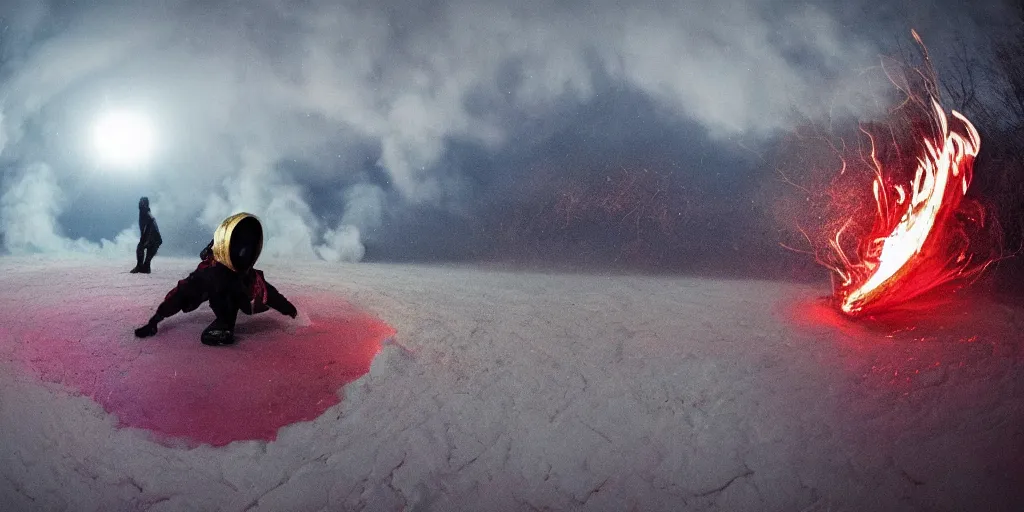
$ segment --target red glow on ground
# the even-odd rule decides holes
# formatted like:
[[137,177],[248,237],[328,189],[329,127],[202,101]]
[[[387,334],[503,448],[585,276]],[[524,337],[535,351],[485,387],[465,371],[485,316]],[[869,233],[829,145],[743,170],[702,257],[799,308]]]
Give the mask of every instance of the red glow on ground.
[[130,331],[145,320],[145,315],[118,313],[118,297],[99,297],[72,310],[58,306],[43,307],[16,336],[16,356],[42,379],[78,390],[118,417],[120,426],[148,429],[163,439],[176,438],[219,446],[238,440],[275,440],[279,428],[297,422],[312,420],[340,401],[339,388],[365,374],[383,342],[396,331],[380,320],[358,310],[336,296],[298,296],[292,300],[310,321],[305,323],[282,316],[272,311],[250,317],[240,315],[234,347],[208,347],[199,342],[200,332],[213,318],[206,306],[195,312],[165,320],[157,337],[141,340],[132,337]]
[[890,310],[854,318],[836,308],[834,296],[800,300],[785,305],[781,313],[800,337],[808,337],[829,356],[822,361],[852,380],[855,386],[866,389],[876,386],[886,386],[897,397],[935,386],[951,378],[976,379],[983,381],[987,365],[983,362],[1006,357],[1016,358],[1019,353],[1015,343],[1008,343],[1007,327],[1012,325],[1012,313],[976,292],[950,298],[948,293],[935,294],[944,300],[927,296],[912,302],[919,308]]
[[948,285],[892,309],[875,311],[869,314],[854,318],[843,313],[836,303],[838,299],[832,296],[799,301],[787,306],[785,314],[792,325],[802,330],[824,329],[839,332],[849,339],[866,340],[882,337],[894,340],[923,341],[941,336],[954,330],[966,341],[971,336],[964,336],[961,332],[972,332],[970,323],[979,323],[985,306],[989,306],[975,295],[956,295],[956,287]]

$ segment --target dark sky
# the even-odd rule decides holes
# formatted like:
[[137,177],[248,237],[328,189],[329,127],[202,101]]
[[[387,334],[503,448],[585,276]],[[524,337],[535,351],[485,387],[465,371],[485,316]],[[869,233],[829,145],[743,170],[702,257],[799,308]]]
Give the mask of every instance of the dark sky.
[[[222,218],[242,209],[261,216],[267,231],[266,255],[340,260],[419,260],[487,258],[525,244],[556,255],[568,238],[599,253],[619,251],[660,212],[676,216],[671,230],[647,230],[643,250],[654,252],[700,246],[716,252],[761,235],[745,228],[758,212],[747,200],[766,166],[760,156],[802,116],[868,119],[881,109],[887,85],[865,77],[897,43],[909,46],[913,26],[940,56],[956,31],[981,52],[988,23],[1001,19],[999,4],[942,7],[945,2],[800,2],[765,0],[591,2],[481,1],[227,1],[95,2],[7,0],[0,16],[0,227],[7,252],[122,251],[133,244],[136,197],[148,194],[165,239],[164,253],[196,253]],[[105,167],[95,157],[89,136],[98,116],[111,109],[131,109],[150,117],[157,133],[157,149],[147,163],[127,171]],[[610,197],[615,184],[641,175],[666,193],[646,202],[633,232],[621,226],[630,213],[592,205],[566,224],[555,222],[568,190],[593,198]]]

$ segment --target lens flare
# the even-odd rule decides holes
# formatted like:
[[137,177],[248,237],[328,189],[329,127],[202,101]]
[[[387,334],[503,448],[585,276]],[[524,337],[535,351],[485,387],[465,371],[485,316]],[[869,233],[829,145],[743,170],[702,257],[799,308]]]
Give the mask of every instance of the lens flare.
[[156,143],[156,136],[155,131],[149,119],[140,113],[131,111],[111,111],[100,117],[93,131],[93,145],[101,164],[107,167],[122,169],[138,168],[146,163],[154,151]]

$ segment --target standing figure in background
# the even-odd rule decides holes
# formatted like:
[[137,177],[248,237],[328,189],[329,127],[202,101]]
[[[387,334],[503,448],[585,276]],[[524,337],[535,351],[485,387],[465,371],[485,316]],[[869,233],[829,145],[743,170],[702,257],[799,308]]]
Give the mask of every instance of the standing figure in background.
[[151,272],[151,262],[159,247],[162,243],[162,239],[156,222],[150,210],[148,197],[141,197],[139,201],[139,225],[141,234],[139,243],[136,250],[137,264],[130,272],[133,273],[145,273],[147,274]]

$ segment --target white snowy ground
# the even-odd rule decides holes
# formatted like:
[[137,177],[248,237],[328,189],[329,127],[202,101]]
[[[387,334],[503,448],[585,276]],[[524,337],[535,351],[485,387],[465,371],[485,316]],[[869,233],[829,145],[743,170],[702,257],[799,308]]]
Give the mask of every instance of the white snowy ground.
[[[839,323],[818,311],[822,324],[799,320],[793,309],[825,293],[826,289],[774,282],[651,277],[528,274],[421,266],[306,264],[291,267],[266,262],[261,266],[280,289],[328,289],[371,311],[399,330],[394,342],[385,345],[367,376],[343,389],[344,400],[314,421],[286,426],[274,443],[237,442],[224,447],[174,448],[152,442],[142,431],[114,428],[115,420],[88,398],[32,377],[0,351],[0,510],[472,510],[764,510],[768,511],[963,510],[1024,510],[1024,363],[1020,346],[1024,311],[986,301],[961,314],[946,314],[936,325],[888,334]],[[37,274],[40,297],[59,295],[63,283],[89,272],[98,283],[123,270],[129,262],[41,260],[0,258],[0,295],[11,275]],[[153,303],[197,262],[158,257],[147,290]],[[125,317],[125,332],[141,320]],[[32,316],[31,302],[20,313]]]

